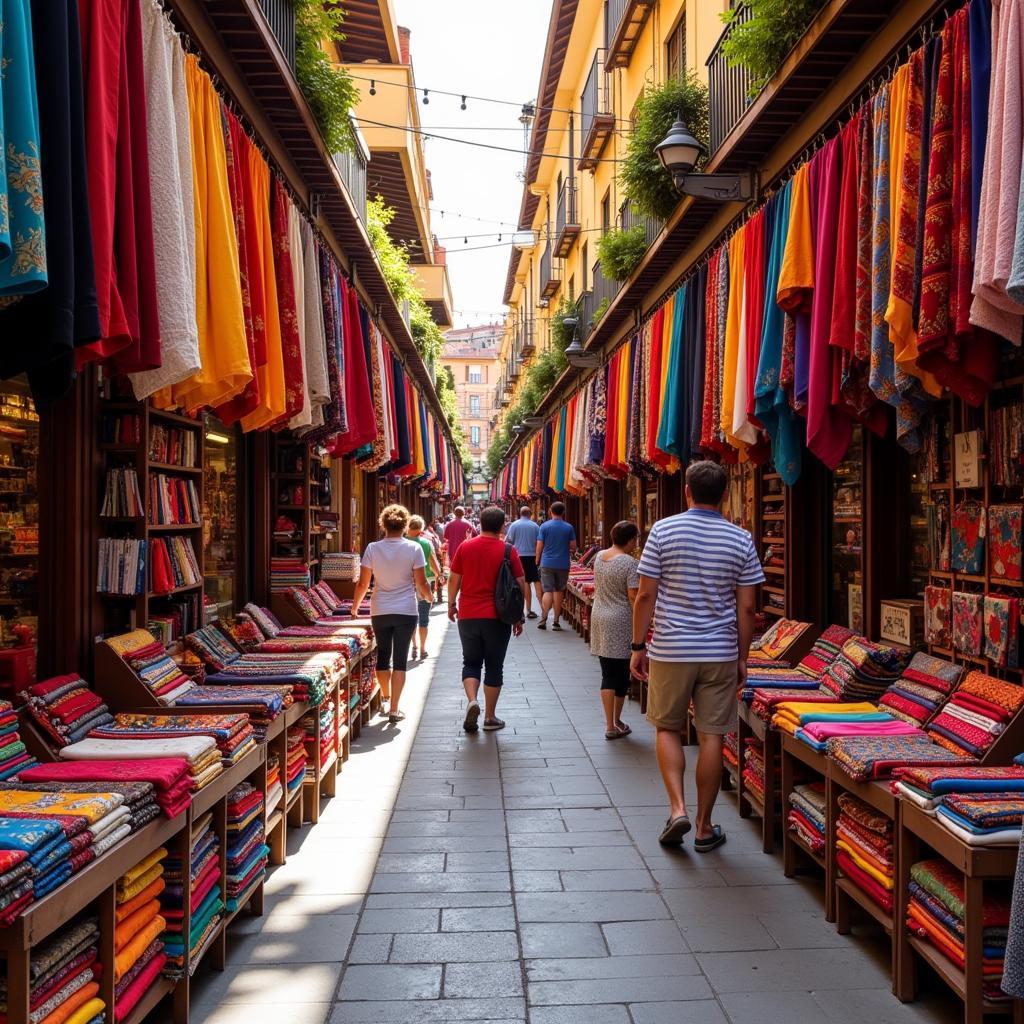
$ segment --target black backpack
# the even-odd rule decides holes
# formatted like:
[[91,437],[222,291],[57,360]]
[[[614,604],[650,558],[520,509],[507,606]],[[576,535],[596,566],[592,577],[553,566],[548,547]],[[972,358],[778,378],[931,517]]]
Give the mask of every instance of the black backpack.
[[506,543],[502,562],[497,575],[494,598],[497,615],[501,622],[512,625],[523,622],[524,600],[521,588],[514,575],[510,559],[511,545]]

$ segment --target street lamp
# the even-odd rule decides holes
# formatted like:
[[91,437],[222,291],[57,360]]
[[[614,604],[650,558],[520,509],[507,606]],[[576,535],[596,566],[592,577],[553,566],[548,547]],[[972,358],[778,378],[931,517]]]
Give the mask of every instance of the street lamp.
[[693,169],[704,152],[704,148],[687,127],[680,114],[674,122],[667,136],[654,148],[660,161],[672,177],[675,188],[683,194],[720,201],[749,201],[755,197],[757,190],[756,176],[754,172],[731,174],[694,174]]
[[570,366],[581,369],[597,367],[602,362],[599,353],[588,353],[584,351],[577,334],[579,323],[578,316],[566,316],[562,322],[563,326],[570,334],[571,341],[565,350],[564,354]]

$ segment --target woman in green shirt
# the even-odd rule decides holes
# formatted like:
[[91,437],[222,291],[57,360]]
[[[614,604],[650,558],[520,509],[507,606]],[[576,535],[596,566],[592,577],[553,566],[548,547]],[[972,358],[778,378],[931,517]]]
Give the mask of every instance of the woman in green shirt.
[[[410,518],[407,533],[408,538],[422,547],[426,561],[425,569],[428,585],[433,589],[435,579],[440,576],[441,569],[432,543],[422,535],[425,523],[422,517],[415,515]],[[418,648],[416,638],[414,637],[411,654],[414,661],[421,654],[424,659],[429,655],[426,648],[431,602],[418,598]]]

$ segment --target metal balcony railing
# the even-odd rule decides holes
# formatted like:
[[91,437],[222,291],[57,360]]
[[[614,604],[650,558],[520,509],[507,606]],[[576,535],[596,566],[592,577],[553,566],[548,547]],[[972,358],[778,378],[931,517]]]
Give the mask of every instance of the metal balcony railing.
[[295,28],[296,16],[292,0],[259,0],[260,7],[291,69],[295,70],[296,43]]
[[540,268],[540,287],[542,296],[549,299],[557,293],[561,284],[562,268],[561,261],[553,257],[551,241],[549,241],[541,257]]
[[722,51],[723,44],[737,27],[750,21],[754,15],[748,3],[741,3],[738,8],[736,20],[727,26],[719,38],[706,63],[709,76],[709,118],[710,122],[709,141],[710,155],[714,154],[733,128],[740,120],[752,101],[752,77],[749,71],[741,65],[730,66]]
[[367,197],[367,164],[360,149],[357,147],[353,152],[334,154],[334,162],[344,181],[354,204],[358,215],[365,225],[366,219]]
[[595,54],[581,97],[581,153],[578,165],[580,169],[593,168],[614,128],[615,120],[611,102],[611,79],[604,71],[605,51],[600,48]]
[[534,319],[524,320],[520,325],[518,346],[521,357],[525,359],[533,355],[536,350],[534,328]]
[[564,180],[558,194],[556,210],[556,238],[554,255],[563,258],[570,252],[580,230],[576,207],[576,188],[574,178]]
[[605,48],[607,52],[606,69],[626,67],[635,49],[645,22],[654,4],[654,0],[605,0],[604,10],[605,20]]
[[581,338],[585,340],[603,317],[604,313],[619,291],[621,283],[604,277],[599,260],[592,266],[592,288],[581,296],[580,305],[580,324]]
[[627,199],[621,206],[619,212],[621,229],[625,231],[629,230],[637,225],[642,225],[644,229],[647,245],[651,245],[662,229],[664,222],[657,217],[641,216]]

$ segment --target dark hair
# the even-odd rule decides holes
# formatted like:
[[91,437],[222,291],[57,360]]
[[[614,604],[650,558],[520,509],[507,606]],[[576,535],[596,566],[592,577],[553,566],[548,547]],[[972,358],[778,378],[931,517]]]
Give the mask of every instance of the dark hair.
[[566,509],[564,503],[560,501],[556,501],[550,505],[550,511],[552,515],[560,516],[564,516]]
[[455,517],[461,517],[465,515],[465,511],[464,507],[460,506],[456,506],[454,510]]
[[639,532],[638,528],[633,522],[627,521],[620,521],[611,528],[610,535],[613,544],[620,547],[624,547],[632,540],[638,536]]
[[687,469],[685,480],[686,486],[690,489],[693,500],[696,504],[719,506],[724,496],[728,482],[725,470],[718,464],[709,460],[692,463]]
[[494,506],[489,506],[481,511],[480,516],[480,527],[483,532],[492,533],[499,533],[505,522],[505,513],[500,507]]

